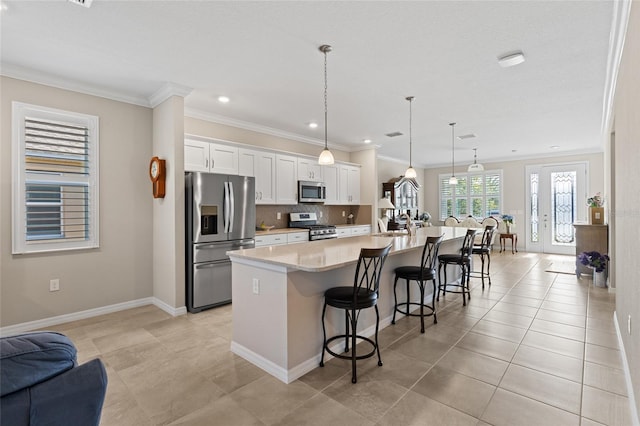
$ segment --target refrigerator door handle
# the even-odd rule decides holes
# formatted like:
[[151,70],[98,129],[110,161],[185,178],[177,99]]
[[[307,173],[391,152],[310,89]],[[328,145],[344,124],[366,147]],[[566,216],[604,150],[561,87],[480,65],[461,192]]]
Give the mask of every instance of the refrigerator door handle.
[[229,184],[228,182],[224,182],[224,232],[227,233],[229,232],[230,214],[230,203]]
[[229,181],[231,182],[228,182],[229,189],[230,209],[229,224],[229,228],[228,232],[230,233],[233,232],[233,225],[235,218],[235,198],[233,186],[233,182]]

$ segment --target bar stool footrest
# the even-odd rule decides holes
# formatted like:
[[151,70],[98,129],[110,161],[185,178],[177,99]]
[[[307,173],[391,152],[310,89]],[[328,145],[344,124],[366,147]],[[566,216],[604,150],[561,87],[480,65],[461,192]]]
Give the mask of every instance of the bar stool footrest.
[[[328,353],[337,358],[352,360],[352,355],[339,354],[331,350],[329,346],[331,342],[339,339],[343,341],[347,336],[351,344],[351,335],[343,335],[337,335],[330,338],[326,341],[324,348]],[[360,335],[356,335],[356,339],[360,339],[360,341],[365,341],[372,345],[372,349],[370,352],[363,355],[357,355],[355,360],[359,360],[369,358],[376,354],[377,346],[375,342],[371,339]],[[354,351],[354,348],[349,349]]]
[[431,306],[426,304],[422,304],[418,302],[409,302],[409,305],[420,306],[422,305],[425,308],[429,310],[429,312],[422,315],[420,313],[406,312],[402,310],[401,311],[401,307],[406,307],[407,303],[405,302],[403,303],[398,303],[395,308],[396,312],[398,312],[407,316],[419,317],[424,316],[424,317],[431,316],[435,314],[435,309]]

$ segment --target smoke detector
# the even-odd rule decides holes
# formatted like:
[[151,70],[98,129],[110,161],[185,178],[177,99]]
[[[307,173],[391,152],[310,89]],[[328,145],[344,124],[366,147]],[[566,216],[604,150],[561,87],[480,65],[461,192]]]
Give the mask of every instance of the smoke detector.
[[68,0],[69,2],[83,6],[87,8],[90,8],[91,5],[93,0]]

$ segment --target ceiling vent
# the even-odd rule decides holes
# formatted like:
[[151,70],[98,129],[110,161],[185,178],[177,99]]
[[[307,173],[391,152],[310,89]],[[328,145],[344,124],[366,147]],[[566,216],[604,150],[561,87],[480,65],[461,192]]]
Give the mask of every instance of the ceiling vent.
[[393,137],[402,136],[403,134],[402,132],[398,131],[394,132],[388,133],[385,135],[388,137]]
[[470,134],[468,134],[457,136],[457,139],[461,140],[472,139],[477,137],[478,136],[472,133]]
[[83,6],[87,8],[89,8],[91,5],[93,0],[68,0],[69,2]]

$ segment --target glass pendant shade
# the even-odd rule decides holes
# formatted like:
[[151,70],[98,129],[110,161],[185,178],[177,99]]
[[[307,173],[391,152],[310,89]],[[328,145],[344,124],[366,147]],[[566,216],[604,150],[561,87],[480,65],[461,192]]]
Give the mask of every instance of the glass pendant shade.
[[325,148],[321,153],[318,160],[318,164],[323,165],[330,165],[334,164],[334,158],[332,154],[328,148]]
[[412,167],[411,166],[405,171],[404,176],[407,178],[414,178],[414,180],[417,176],[416,170]]
[[457,185],[458,181],[456,177],[455,176],[451,176],[453,177],[450,177],[449,182],[450,185]]
[[330,165],[334,164],[334,158],[332,154],[328,148],[328,143],[327,120],[328,116],[327,97],[327,53],[331,51],[332,49],[330,45],[323,45],[318,48],[324,55],[324,140],[325,144],[324,149],[321,153],[318,159],[318,164],[323,165]]
[[469,166],[467,171],[470,172],[477,172],[484,171],[484,168],[482,164],[477,163],[477,148],[474,148],[474,163],[470,165]]

